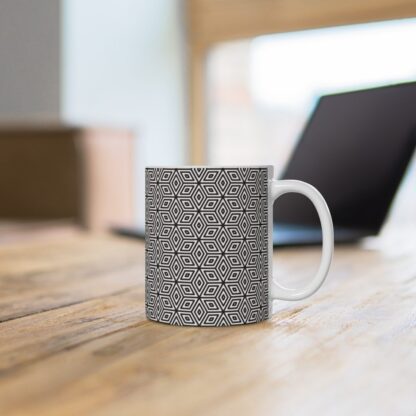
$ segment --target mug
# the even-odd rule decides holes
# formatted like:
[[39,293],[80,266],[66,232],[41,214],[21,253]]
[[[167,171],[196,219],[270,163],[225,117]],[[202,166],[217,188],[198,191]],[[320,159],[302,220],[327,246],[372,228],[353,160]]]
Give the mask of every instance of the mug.
[[[147,318],[153,321],[180,326],[227,326],[262,322],[271,316],[273,299],[300,300],[310,296],[319,289],[328,274],[333,252],[333,227],[328,207],[321,194],[309,184],[294,180],[273,180],[273,166],[245,167],[148,167],[145,173],[145,225],[145,301]],[[272,205],[279,196],[291,192],[299,193],[311,199],[319,215],[323,237],[321,263],[317,273],[306,286],[300,289],[286,288],[272,278]]]

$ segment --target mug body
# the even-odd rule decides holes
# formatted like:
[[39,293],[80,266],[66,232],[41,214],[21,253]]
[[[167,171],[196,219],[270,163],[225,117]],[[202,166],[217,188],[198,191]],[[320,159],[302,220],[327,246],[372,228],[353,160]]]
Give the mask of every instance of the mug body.
[[145,205],[146,227],[145,290],[146,316],[151,320],[169,324],[187,326],[227,326],[260,322],[267,319],[270,313],[269,280],[271,273],[271,235],[272,221],[269,182],[273,174],[271,166],[257,167],[194,167],[166,168],[162,167],[146,168],[146,194]]

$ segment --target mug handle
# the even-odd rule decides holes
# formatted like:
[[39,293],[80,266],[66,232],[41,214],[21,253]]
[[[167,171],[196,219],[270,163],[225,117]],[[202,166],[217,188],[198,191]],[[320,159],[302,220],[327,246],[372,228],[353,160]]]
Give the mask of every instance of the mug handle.
[[333,225],[329,209],[322,195],[311,185],[301,181],[295,180],[271,180],[271,198],[272,204],[282,195],[288,193],[298,193],[307,197],[313,204],[318,213],[321,225],[323,238],[322,245],[322,252],[320,265],[318,271],[311,281],[305,287],[298,289],[293,289],[285,287],[273,279],[271,282],[271,295],[272,299],[289,300],[300,300],[308,297],[315,293],[321,286],[327,276],[332,259],[334,247]]

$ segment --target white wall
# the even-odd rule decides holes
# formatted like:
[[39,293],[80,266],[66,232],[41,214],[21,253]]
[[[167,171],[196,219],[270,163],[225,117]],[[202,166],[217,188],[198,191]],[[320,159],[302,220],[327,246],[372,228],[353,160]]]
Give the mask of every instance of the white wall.
[[186,139],[184,63],[185,47],[182,19],[182,0],[63,0],[63,45],[62,112],[64,119],[78,123],[131,126],[137,133],[136,160],[137,196],[136,200],[137,214],[140,223],[144,225],[144,166],[154,164],[180,164],[186,161]]
[[56,0],[0,0],[0,120],[15,121],[32,119],[51,120],[57,120],[59,116],[60,98],[60,3]]

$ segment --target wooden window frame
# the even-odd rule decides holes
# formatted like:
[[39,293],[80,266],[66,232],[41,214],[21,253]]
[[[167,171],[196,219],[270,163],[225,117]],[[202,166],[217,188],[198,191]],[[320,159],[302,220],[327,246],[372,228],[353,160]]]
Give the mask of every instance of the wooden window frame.
[[346,1],[330,0],[186,0],[186,9],[189,50],[189,69],[190,77],[189,94],[190,124],[189,128],[190,146],[190,163],[200,165],[206,163],[206,95],[205,91],[206,73],[206,58],[210,48],[221,42],[249,38],[266,34],[287,32],[311,29],[415,17],[416,13],[416,0],[350,0]]

